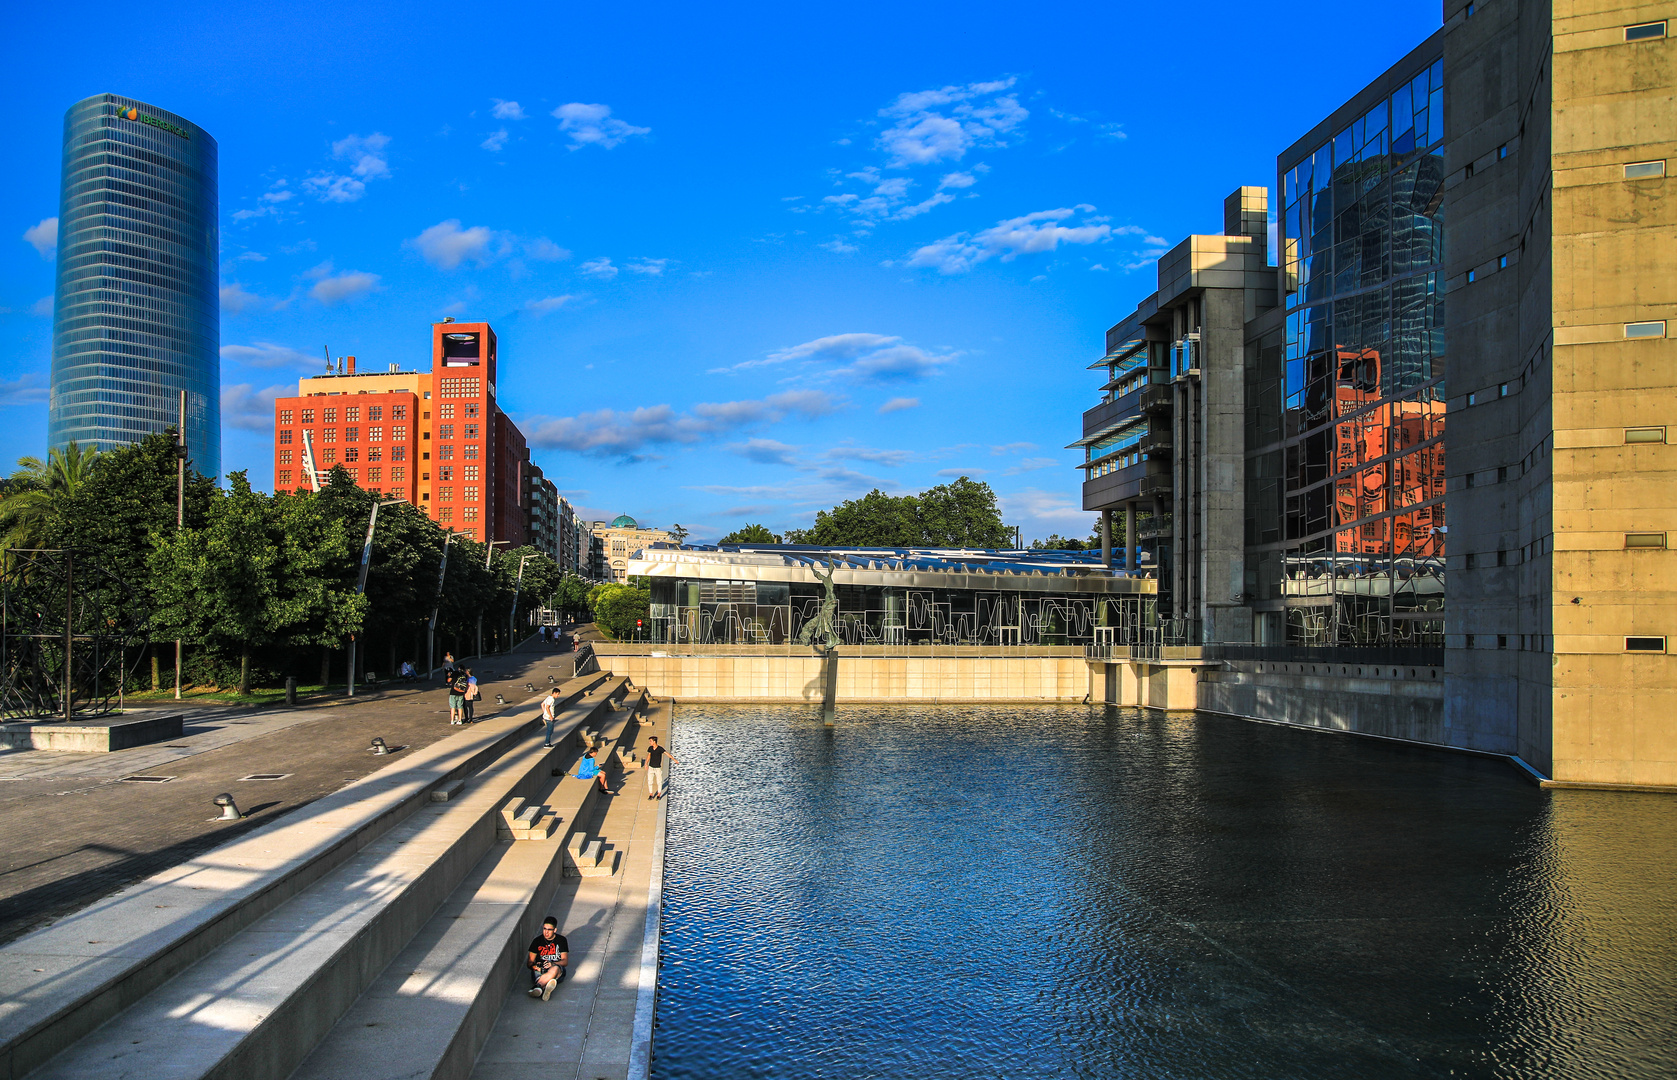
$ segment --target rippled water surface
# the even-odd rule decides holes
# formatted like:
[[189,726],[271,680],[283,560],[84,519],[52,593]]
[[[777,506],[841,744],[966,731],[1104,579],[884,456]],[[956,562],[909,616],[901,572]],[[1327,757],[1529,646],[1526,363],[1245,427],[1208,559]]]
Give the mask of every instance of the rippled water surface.
[[1538,790],[1500,762],[1218,718],[1083,707],[841,707],[837,728],[823,729],[817,710],[794,706],[682,706],[677,710],[666,869],[663,958],[653,1073],[660,1078],[1035,1077],[1671,1077],[1677,1074],[1677,796]]

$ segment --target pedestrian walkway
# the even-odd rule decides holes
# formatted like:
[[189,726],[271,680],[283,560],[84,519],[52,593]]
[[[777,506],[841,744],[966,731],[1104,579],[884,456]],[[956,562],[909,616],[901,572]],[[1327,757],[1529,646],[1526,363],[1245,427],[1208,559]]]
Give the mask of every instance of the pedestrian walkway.
[[[525,996],[526,981],[508,998],[471,1075],[474,1080],[639,1080],[645,1076],[656,973],[656,919],[647,919],[661,875],[661,851],[667,800],[648,801],[643,770],[636,768],[623,776],[618,796],[607,801],[591,824],[591,834],[604,837],[618,860],[618,872],[610,877],[565,877],[550,907],[570,945],[570,975],[548,1002]],[[638,749],[651,733],[668,742],[670,706],[666,703],[653,707],[635,739]],[[646,950],[650,926],[652,950]]]
[[[0,944],[84,906],[122,887],[199,854],[357,780],[392,760],[369,751],[372,738],[417,750],[467,729],[449,726],[444,689],[433,683],[319,705],[251,712],[217,709],[189,716],[186,736],[172,743],[101,754],[18,751],[0,757],[0,808],[9,842],[0,851]],[[496,716],[495,694],[503,691],[511,701],[525,700],[524,684],[569,679],[574,665],[573,654],[529,648],[468,663],[478,671],[485,698],[478,717]],[[229,791],[246,817],[232,822],[215,821],[214,795]],[[170,777],[158,782],[124,781],[131,776]]]

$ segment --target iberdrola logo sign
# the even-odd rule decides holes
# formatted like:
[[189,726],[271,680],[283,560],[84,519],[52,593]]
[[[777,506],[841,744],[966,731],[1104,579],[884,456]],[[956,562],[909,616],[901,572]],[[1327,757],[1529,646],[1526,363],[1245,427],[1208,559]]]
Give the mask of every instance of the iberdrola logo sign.
[[140,113],[137,108],[130,108],[123,110],[119,108],[118,115],[128,120],[144,123],[157,128],[168,131],[181,137],[189,139],[190,135],[180,127],[159,119]]

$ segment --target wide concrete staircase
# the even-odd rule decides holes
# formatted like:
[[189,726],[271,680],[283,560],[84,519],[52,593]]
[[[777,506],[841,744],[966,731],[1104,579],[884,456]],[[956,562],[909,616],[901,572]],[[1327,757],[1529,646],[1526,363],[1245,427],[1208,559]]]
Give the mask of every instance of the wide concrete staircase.
[[[166,1080],[213,1077],[266,1080],[300,1077],[467,1077],[506,996],[522,971],[522,956],[564,874],[602,865],[603,847],[586,830],[600,792],[569,774],[586,745],[602,744],[601,761],[634,731],[646,698],[623,678],[597,671],[565,683],[555,747],[544,748],[538,698],[407,756],[283,819],[114,895],[0,950],[0,1080],[79,1078]],[[503,809],[537,807],[514,839]],[[565,855],[580,834],[579,854]]]

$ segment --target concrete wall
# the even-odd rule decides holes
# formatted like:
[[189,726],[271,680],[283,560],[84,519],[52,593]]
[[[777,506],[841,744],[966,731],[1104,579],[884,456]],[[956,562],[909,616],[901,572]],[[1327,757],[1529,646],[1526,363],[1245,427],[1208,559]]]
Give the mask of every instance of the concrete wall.
[[1203,710],[1256,719],[1440,745],[1461,745],[1449,729],[1444,716],[1444,677],[1440,668],[1381,665],[1280,663],[1233,661],[1201,674],[1198,689],[1198,707]]
[[[839,649],[837,701],[1081,701],[1088,696],[1101,700],[1101,687],[1091,685],[1090,668],[1080,648],[1044,648],[1028,653],[977,648],[913,654],[912,650]],[[730,653],[709,652],[695,655],[653,655],[653,648],[601,644],[595,647],[602,666],[659,696],[687,700],[821,701],[821,658],[807,649],[775,651],[741,649]]]

